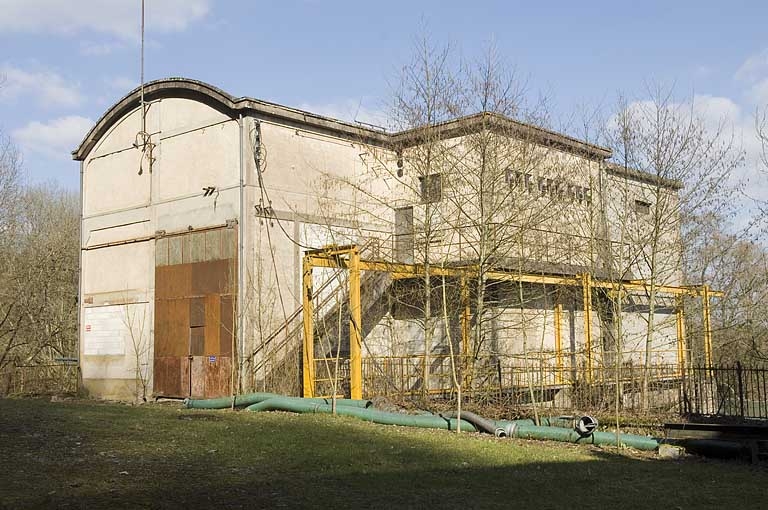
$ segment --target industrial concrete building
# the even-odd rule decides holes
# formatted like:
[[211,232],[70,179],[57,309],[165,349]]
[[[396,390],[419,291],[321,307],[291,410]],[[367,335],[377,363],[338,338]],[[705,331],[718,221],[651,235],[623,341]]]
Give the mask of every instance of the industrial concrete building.
[[[701,293],[681,286],[677,222],[672,214],[659,232],[664,262],[650,273],[643,263],[643,220],[660,200],[673,204],[681,184],[610,164],[610,150],[488,113],[448,121],[424,131],[386,132],[246,97],[236,98],[204,82],[175,78],[151,82],[125,96],[102,116],[72,155],[81,163],[82,211],[80,299],[80,362],[84,386],[92,395],[120,399],[225,395],[253,389],[321,394],[328,391],[321,381],[332,357],[342,358],[333,371],[351,379],[336,390],[356,395],[380,391],[383,377],[399,377],[392,384],[405,393],[423,385],[442,389],[452,344],[477,362],[498,368],[498,386],[515,387],[523,354],[538,367],[551,367],[553,376],[540,384],[562,384],[610,361],[616,338],[616,307],[604,306],[619,288],[627,304],[621,311],[622,363],[644,363],[649,317],[653,325],[653,364],[678,366],[689,350],[681,324],[680,296]],[[495,169],[494,204],[506,204],[487,217],[470,207],[472,147],[486,131],[506,139],[505,154]],[[435,270],[433,282],[476,280],[481,266],[488,308],[481,320],[474,315],[478,287],[462,289],[461,311],[448,317],[439,293],[429,299],[413,295],[428,266]],[[454,162],[435,174],[421,163],[425,147]],[[649,279],[661,296],[650,314],[647,297]],[[431,320],[424,321],[425,300],[432,302]],[[364,275],[345,275],[353,261]]]

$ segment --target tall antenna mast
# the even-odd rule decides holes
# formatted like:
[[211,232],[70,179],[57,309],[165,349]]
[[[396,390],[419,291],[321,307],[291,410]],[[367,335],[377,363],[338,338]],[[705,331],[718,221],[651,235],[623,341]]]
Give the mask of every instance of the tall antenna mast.
[[141,45],[140,68],[140,85],[141,89],[140,94],[140,99],[142,114],[142,132],[146,134],[146,110],[144,94],[144,43],[145,21],[145,0],[141,0]]
[[142,153],[138,175],[143,175],[143,165],[145,156],[148,161],[148,167],[150,174],[152,171],[152,166],[154,159],[152,153],[154,147],[147,132],[146,120],[147,114],[147,104],[145,100],[144,56],[145,38],[145,0],[141,0],[141,46],[140,69],[140,97],[141,119],[141,130],[137,135],[133,147],[140,148]]

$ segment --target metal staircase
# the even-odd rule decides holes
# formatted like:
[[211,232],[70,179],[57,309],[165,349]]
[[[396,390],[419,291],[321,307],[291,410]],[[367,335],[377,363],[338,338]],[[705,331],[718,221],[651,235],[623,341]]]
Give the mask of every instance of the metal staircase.
[[[250,355],[255,382],[258,389],[298,395],[300,391],[302,342],[303,338],[303,307],[299,305],[280,326],[267,336],[261,344],[255,348]],[[325,339],[316,343],[316,354],[319,362],[324,358],[335,357],[338,349],[341,358],[349,355],[349,328],[347,286],[339,281],[338,274],[335,274],[314,289],[314,296],[322,296],[314,305],[314,309],[321,316],[316,322],[316,332],[318,339]],[[391,284],[391,276],[387,273],[372,272],[364,274],[361,280],[361,291],[363,307],[363,339],[387,312],[388,305],[381,299]],[[379,247],[379,239],[372,239],[361,247],[361,253],[377,254]],[[342,314],[341,331],[339,331],[338,313]],[[344,373],[343,366],[338,373]]]

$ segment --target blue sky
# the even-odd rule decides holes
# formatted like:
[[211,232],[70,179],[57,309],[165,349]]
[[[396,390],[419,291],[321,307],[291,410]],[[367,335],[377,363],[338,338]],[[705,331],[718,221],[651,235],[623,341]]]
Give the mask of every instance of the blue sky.
[[[426,32],[436,44],[451,44],[459,55],[472,59],[493,41],[500,53],[526,78],[531,95],[541,92],[550,97],[556,117],[567,120],[576,110],[602,105],[609,108],[620,90],[633,100],[643,101],[647,83],[673,84],[679,95],[693,99],[699,111],[714,120],[726,118],[743,137],[745,150],[754,157],[757,147],[751,129],[755,107],[768,104],[768,2],[668,1],[519,2],[515,1],[395,1],[381,2],[325,1],[147,0],[146,79],[185,76],[207,81],[237,96],[245,95],[346,118],[375,119],[386,103],[399,68],[410,60],[415,39]],[[0,0],[0,75],[5,77],[0,93],[0,130],[21,148],[29,182],[55,180],[70,188],[78,187],[78,166],[68,154],[105,110],[139,82],[139,0]]]

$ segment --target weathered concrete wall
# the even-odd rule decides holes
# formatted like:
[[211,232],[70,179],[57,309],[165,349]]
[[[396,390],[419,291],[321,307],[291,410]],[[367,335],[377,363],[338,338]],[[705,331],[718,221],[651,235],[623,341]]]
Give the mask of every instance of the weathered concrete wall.
[[[157,231],[171,232],[220,225],[239,216],[239,130],[237,121],[199,102],[179,98],[154,101],[149,106],[146,123],[153,149],[151,171],[147,154],[144,158],[134,144],[141,129],[141,115],[138,109],[124,116],[98,142],[83,163],[83,190],[81,320],[80,357],[85,388],[96,396],[118,399],[134,399],[142,396],[141,379],[146,381],[151,396],[151,372],[153,352],[154,254],[154,236]],[[89,345],[89,336],[97,325],[88,323],[92,308],[114,306],[130,310],[131,319],[123,318],[122,333],[124,347],[123,354],[95,354]],[[216,186],[216,193],[204,198],[202,187]],[[134,303],[144,303],[138,309]]]
[[[248,141],[254,143],[257,124],[261,136],[259,153],[261,176],[260,181],[252,152],[248,154],[249,171],[253,184],[249,188],[249,200],[255,215],[247,222],[252,235],[249,247],[250,259],[247,266],[246,352],[253,352],[301,306],[301,267],[304,251],[308,248],[317,248],[330,244],[365,244],[369,239],[389,236],[389,218],[381,219],[381,211],[393,214],[360,185],[368,169],[361,156],[367,149],[359,140],[339,138],[317,131],[253,117]],[[333,276],[333,271],[316,269],[314,279],[317,287]],[[345,276],[325,291],[324,296],[346,283]],[[253,360],[258,366],[269,351],[265,349]],[[279,360],[287,352],[277,352],[272,355]],[[293,321],[295,327],[300,324],[300,317]]]
[[[626,245],[622,250],[613,252],[613,261],[618,272],[627,272],[635,279],[655,279],[658,285],[682,285],[683,281],[681,261],[680,230],[677,191],[650,183],[609,173],[605,174],[604,202],[609,236],[618,248],[619,243]],[[647,213],[638,209],[637,201],[648,205]]]

